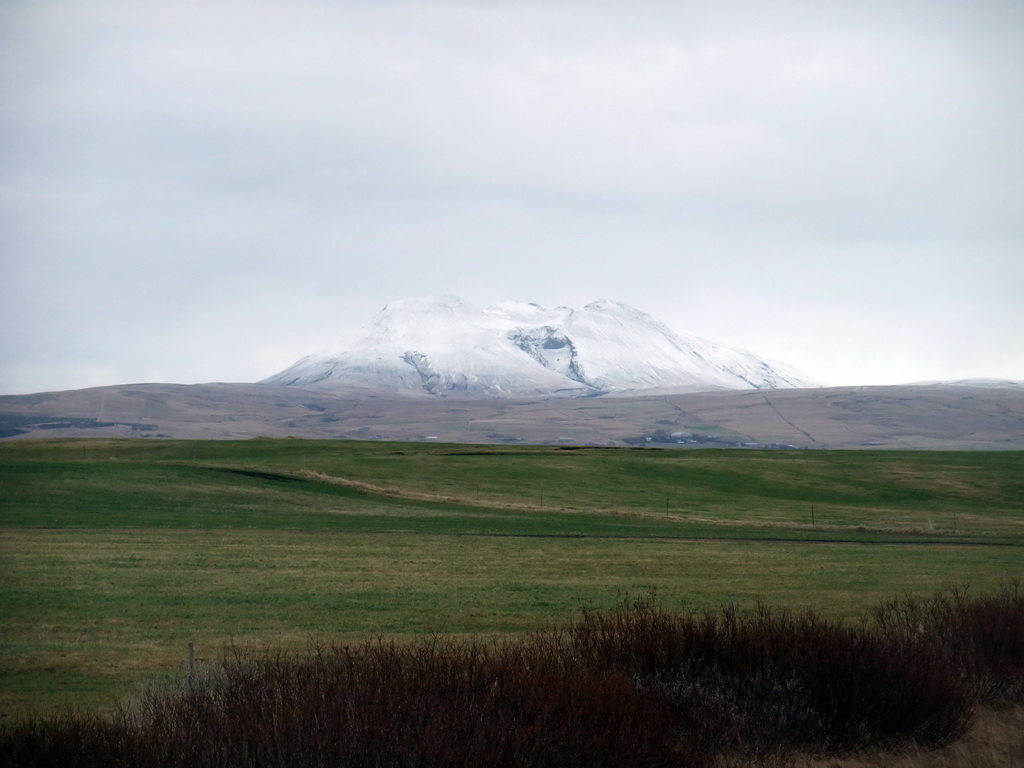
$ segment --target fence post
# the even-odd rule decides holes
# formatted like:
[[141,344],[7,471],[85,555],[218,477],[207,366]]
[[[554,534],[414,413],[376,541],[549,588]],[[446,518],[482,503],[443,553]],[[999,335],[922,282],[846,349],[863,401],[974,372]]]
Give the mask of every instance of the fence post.
[[189,642],[187,646],[187,670],[190,677],[194,674],[195,663],[194,644],[195,643]]

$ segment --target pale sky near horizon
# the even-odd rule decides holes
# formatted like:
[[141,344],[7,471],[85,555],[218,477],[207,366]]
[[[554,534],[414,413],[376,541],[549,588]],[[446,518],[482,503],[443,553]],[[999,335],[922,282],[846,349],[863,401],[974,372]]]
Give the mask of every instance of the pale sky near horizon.
[[824,0],[579,2],[419,0],[177,0],[173,2],[6,0],[0,4],[0,395],[136,382],[254,381],[270,375],[364,324],[391,299],[453,293],[481,307],[504,299],[570,306],[611,298],[647,311],[671,327],[787,362],[826,384],[880,384],[975,377],[1024,379],[1024,4],[1017,0]]

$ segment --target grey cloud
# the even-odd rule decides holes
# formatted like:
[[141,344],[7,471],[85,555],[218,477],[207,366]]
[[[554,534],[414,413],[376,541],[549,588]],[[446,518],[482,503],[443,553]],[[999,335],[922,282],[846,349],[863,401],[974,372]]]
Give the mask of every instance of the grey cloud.
[[[270,351],[328,342],[390,299],[432,292],[461,293],[480,303],[504,297],[567,304],[607,297],[628,301],[687,329],[773,354],[823,378],[865,368],[838,360],[831,339],[858,321],[847,355],[868,354],[887,338],[927,352],[916,368],[944,356],[930,343],[934,332],[996,338],[975,374],[1024,376],[1000,349],[1014,346],[1004,325],[1017,318],[1024,215],[1024,109],[1015,95],[1024,90],[1021,10],[1011,2],[757,3],[184,2],[171,4],[22,2],[1,9],[0,215],[4,217],[3,316],[25,330],[0,338],[5,365],[0,389],[73,385],[74,370],[165,371],[180,378],[261,378]],[[81,359],[59,377],[42,362],[34,379],[32,357],[70,345]],[[887,380],[913,373],[891,361],[869,374]],[[820,334],[795,328],[815,314]],[[886,331],[898,316],[907,328],[898,336]],[[990,312],[951,312],[960,305]]]

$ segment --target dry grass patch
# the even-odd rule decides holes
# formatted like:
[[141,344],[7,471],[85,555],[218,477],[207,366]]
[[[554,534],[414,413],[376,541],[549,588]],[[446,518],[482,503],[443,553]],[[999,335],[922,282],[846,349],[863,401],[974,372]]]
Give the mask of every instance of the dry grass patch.
[[964,738],[941,749],[908,748],[895,752],[873,751],[842,758],[818,758],[806,756],[793,761],[794,768],[1018,768],[1024,765],[1024,708],[1018,707],[1011,709],[982,708],[978,711],[974,725]]

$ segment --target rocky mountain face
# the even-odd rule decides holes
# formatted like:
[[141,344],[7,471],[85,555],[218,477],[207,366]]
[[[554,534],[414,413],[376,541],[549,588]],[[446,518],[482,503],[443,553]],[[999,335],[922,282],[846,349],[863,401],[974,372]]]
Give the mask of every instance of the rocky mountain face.
[[593,396],[611,394],[640,394],[656,390],[771,389],[815,387],[816,383],[792,367],[761,358],[750,352],[673,331],[643,311],[615,301],[597,301],[579,309],[560,307],[548,310],[535,304],[503,302],[482,310],[457,297],[432,297],[391,302],[368,325],[329,350],[306,357],[261,383],[320,389],[358,387],[393,393],[492,397]]

